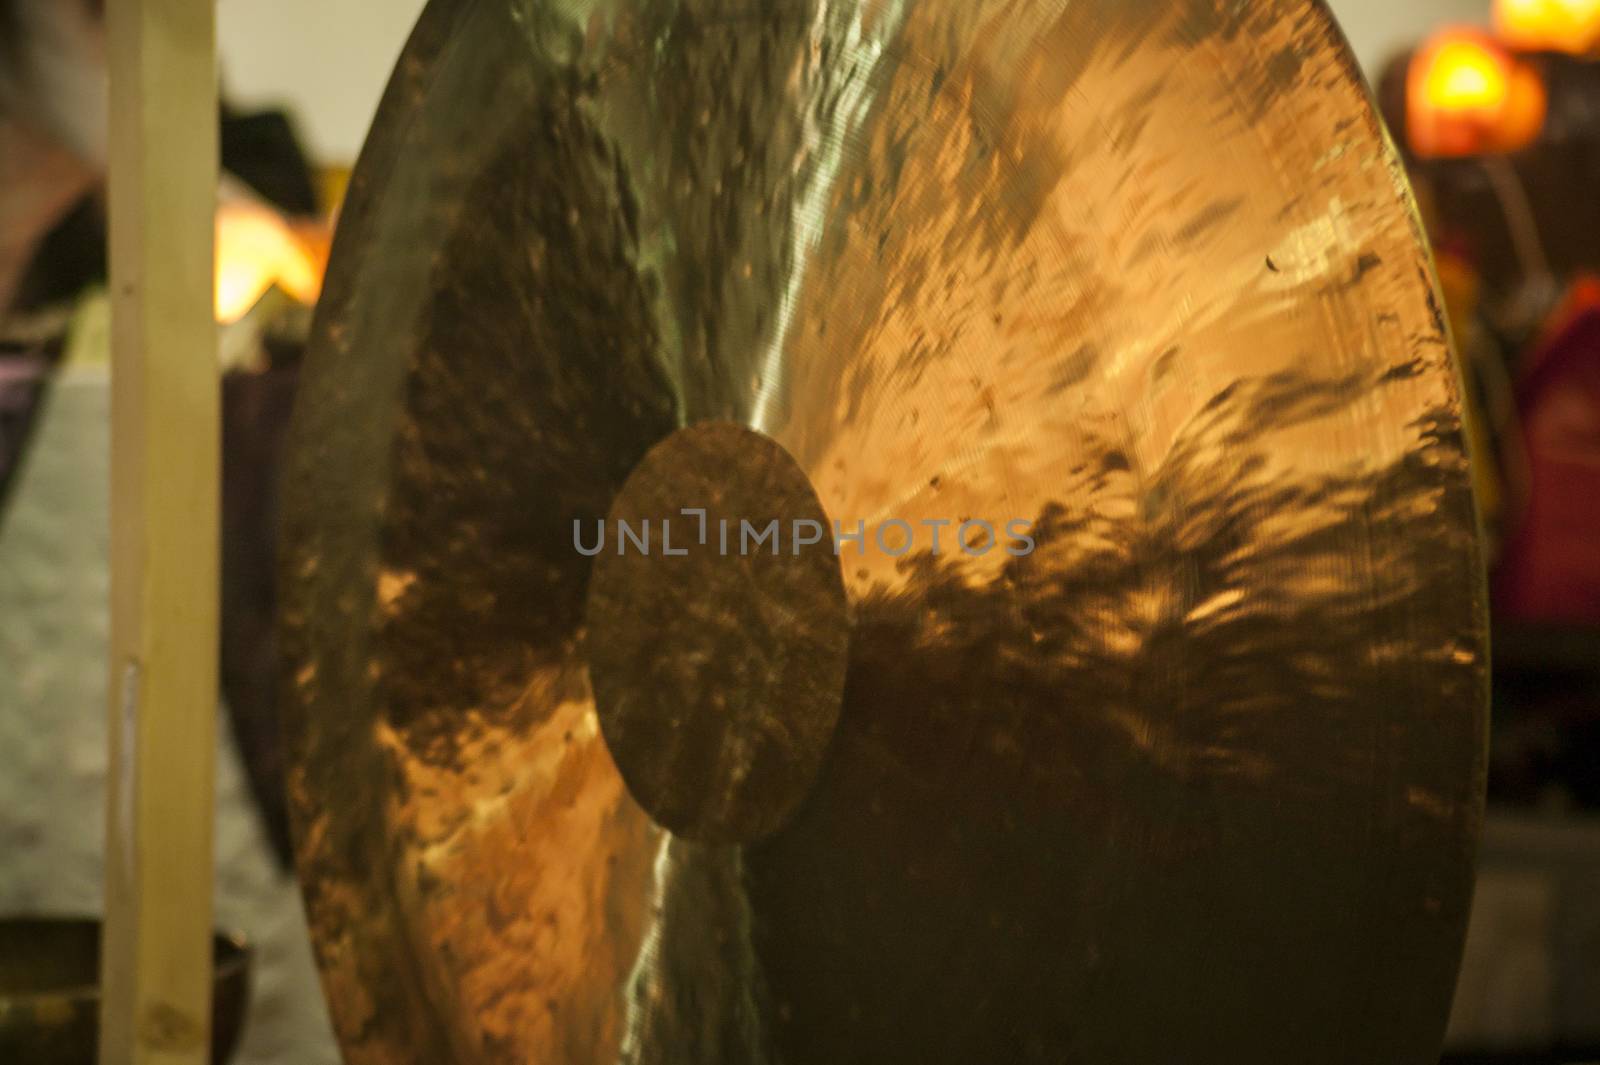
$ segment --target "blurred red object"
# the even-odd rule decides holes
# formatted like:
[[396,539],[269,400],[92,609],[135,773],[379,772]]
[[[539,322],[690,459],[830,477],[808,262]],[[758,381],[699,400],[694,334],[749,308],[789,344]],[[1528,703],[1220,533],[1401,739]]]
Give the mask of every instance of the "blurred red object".
[[1507,545],[1495,582],[1496,606],[1504,617],[1524,621],[1600,624],[1600,278],[1587,278],[1575,285],[1547,330],[1527,356],[1517,389],[1530,472],[1528,511]]

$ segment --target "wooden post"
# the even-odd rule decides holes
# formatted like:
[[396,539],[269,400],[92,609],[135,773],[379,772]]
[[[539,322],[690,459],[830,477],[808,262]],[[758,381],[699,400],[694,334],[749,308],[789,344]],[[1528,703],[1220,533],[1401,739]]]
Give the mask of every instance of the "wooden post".
[[219,555],[219,388],[213,303],[213,255],[218,146],[214,0],[110,0],[107,11],[111,115],[109,199],[113,322],[111,767],[108,800],[101,1065],[205,1065],[209,1058]]

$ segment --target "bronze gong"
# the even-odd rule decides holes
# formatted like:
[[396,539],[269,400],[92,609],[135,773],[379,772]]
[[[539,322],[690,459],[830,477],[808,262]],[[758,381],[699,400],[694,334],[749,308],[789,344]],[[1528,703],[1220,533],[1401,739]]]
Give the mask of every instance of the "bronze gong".
[[[351,186],[296,418],[283,559],[292,793],[310,922],[346,1058],[357,1065],[940,1065],[1425,1065],[1438,1052],[1461,946],[1481,804],[1486,722],[1485,610],[1455,367],[1407,189],[1343,40],[1317,0],[432,0],[400,63]],[[586,550],[597,531],[650,527],[687,508],[783,530],[783,550],[677,552]],[[796,555],[802,521],[835,527]]]

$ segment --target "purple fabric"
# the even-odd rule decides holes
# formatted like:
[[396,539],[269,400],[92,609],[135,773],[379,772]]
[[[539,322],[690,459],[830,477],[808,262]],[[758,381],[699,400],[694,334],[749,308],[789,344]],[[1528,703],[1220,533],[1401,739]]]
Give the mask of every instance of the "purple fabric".
[[25,444],[34,422],[39,403],[52,366],[52,362],[39,355],[0,354],[0,508],[3,508]]

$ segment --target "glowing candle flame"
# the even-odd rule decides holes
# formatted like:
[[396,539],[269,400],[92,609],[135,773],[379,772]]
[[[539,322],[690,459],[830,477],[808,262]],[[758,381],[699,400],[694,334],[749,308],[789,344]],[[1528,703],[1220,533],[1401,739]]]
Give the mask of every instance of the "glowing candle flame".
[[1425,158],[1513,152],[1533,142],[1542,130],[1547,102],[1544,87],[1537,71],[1515,59],[1485,35],[1475,30],[1454,29],[1441,32],[1421,47],[1412,60],[1408,77],[1408,138],[1413,151]]
[[1529,51],[1555,51],[1586,56],[1600,50],[1600,0],[1496,0],[1494,9],[1495,25],[1500,36],[1513,48]]

